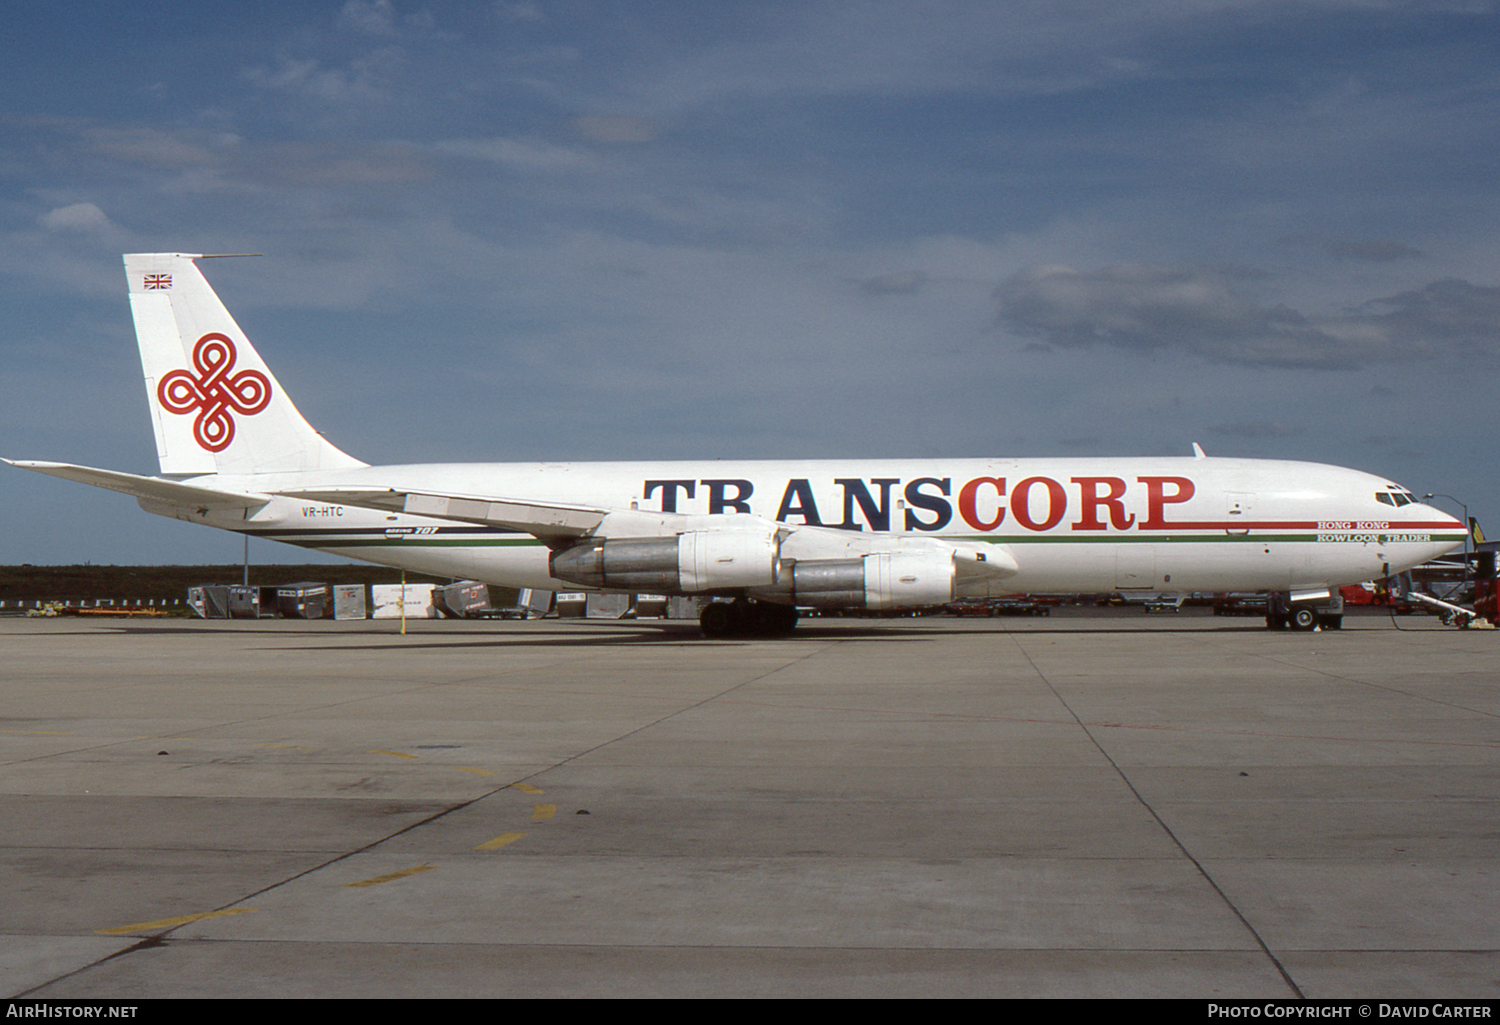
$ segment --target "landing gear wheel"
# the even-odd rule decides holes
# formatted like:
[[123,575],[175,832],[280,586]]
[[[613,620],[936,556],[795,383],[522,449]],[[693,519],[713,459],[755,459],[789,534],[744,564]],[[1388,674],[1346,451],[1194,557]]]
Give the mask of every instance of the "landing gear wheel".
[[713,602],[704,606],[700,613],[700,629],[706,638],[715,639],[728,635],[734,627],[738,618],[733,614],[731,605],[721,602]]
[[773,634],[787,634],[793,632],[799,619],[796,607],[791,605],[765,604],[761,606],[766,632]]
[[700,612],[700,629],[704,636],[711,639],[733,636],[774,636],[788,634],[795,629],[798,620],[797,609],[793,606],[767,602],[738,600],[733,602],[712,602],[704,606]]

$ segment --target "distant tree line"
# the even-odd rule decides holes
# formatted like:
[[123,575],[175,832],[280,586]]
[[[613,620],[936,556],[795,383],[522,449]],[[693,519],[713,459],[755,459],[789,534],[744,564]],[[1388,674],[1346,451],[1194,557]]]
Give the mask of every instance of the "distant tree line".
[[[88,601],[112,599],[117,601],[183,599],[189,586],[212,583],[238,585],[243,579],[244,567],[240,564],[202,566],[102,566],[98,565],[44,566],[0,566],[0,601]],[[308,581],[345,584],[364,583],[392,584],[401,582],[401,572],[387,567],[354,563],[297,565],[250,565],[250,583],[261,587]],[[449,583],[450,579],[410,573],[405,576],[408,583]],[[493,604],[507,604],[514,601],[513,593],[507,597],[507,588],[490,588]]]

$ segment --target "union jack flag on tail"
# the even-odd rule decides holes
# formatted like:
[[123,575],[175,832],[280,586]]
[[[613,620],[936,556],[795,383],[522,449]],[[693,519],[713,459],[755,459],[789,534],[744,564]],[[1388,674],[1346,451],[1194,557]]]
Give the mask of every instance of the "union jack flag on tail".
[[172,275],[165,273],[153,273],[144,276],[144,288],[148,290],[163,289],[167,289],[171,288],[172,282]]

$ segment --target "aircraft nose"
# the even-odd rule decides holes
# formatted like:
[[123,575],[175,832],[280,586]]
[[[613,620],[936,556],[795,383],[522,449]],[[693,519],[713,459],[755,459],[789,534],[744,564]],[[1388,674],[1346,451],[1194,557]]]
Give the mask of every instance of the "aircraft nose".
[[1421,502],[1421,515],[1427,530],[1430,530],[1433,541],[1442,543],[1446,552],[1467,544],[1468,526],[1464,521],[1449,513]]
[[1424,511],[1433,523],[1441,525],[1440,529],[1454,529],[1467,532],[1467,524],[1462,520],[1452,514],[1439,509],[1433,506],[1423,503]]

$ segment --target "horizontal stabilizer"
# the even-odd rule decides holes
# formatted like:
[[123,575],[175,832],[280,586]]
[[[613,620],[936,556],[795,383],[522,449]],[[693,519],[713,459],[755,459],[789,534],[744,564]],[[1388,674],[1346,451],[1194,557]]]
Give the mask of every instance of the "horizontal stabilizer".
[[527,533],[543,539],[581,537],[597,529],[609,511],[597,508],[550,503],[539,503],[473,496],[446,495],[388,490],[333,489],[283,491],[278,494],[307,501],[346,505],[479,524]]
[[14,466],[127,494],[140,499],[147,499],[177,505],[189,505],[211,509],[249,509],[262,507],[271,501],[271,496],[263,494],[221,491],[168,480],[64,463],[2,460]]

